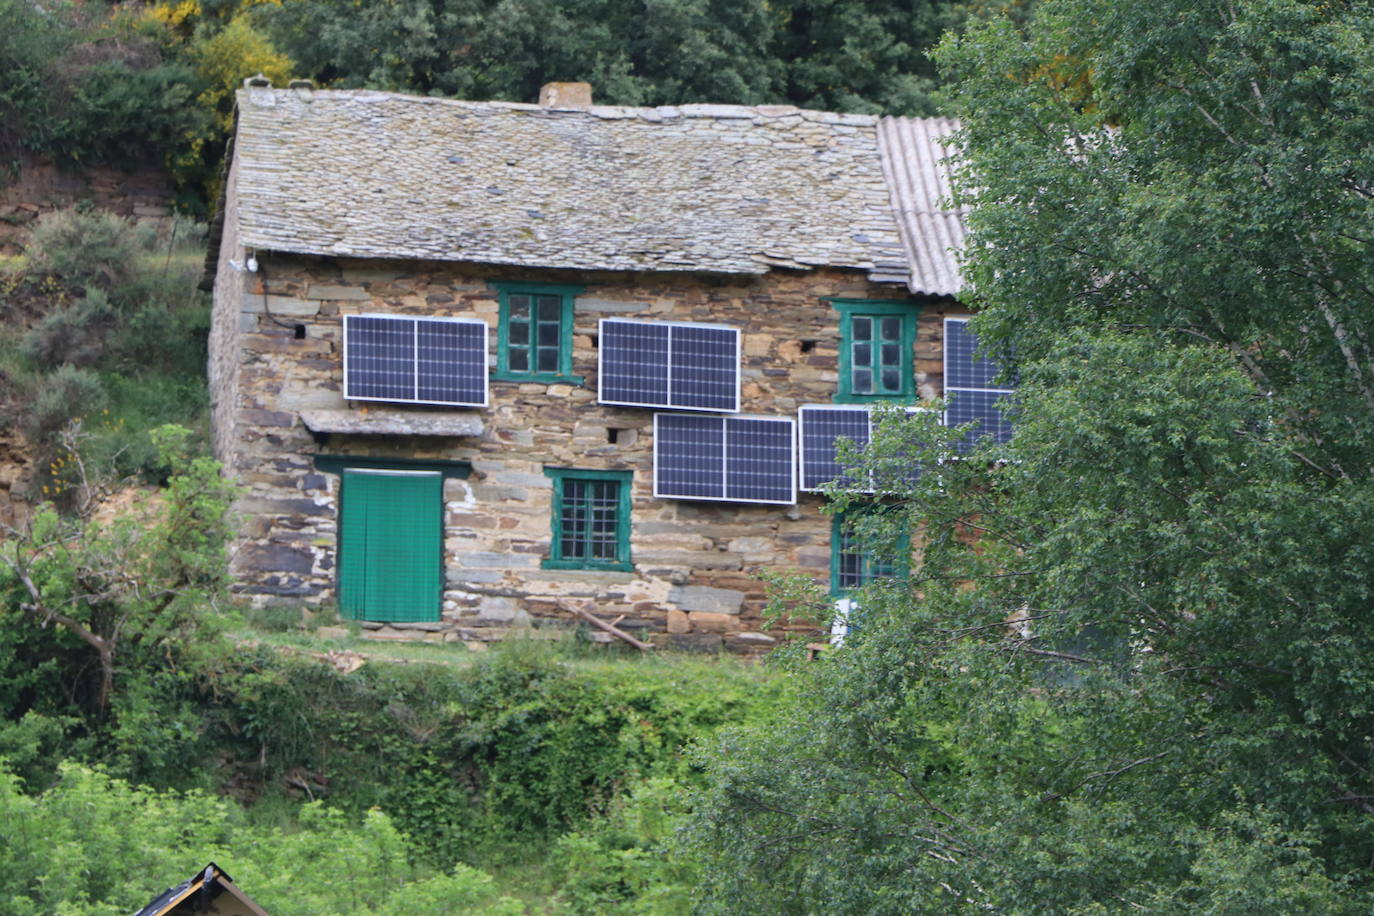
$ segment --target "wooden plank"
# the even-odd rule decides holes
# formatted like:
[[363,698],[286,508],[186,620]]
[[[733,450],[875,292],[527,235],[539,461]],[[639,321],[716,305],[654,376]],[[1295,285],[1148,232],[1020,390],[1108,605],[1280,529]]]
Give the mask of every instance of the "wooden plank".
[[652,651],[654,647],[650,644],[638,639],[621,629],[596,617],[591,613],[571,604],[562,604],[564,608],[578,617],[642,651]]

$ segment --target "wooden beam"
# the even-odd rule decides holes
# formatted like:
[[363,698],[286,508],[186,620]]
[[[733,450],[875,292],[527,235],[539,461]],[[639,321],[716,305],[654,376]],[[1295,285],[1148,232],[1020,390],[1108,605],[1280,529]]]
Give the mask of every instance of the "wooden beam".
[[578,617],[642,651],[652,651],[654,647],[650,644],[640,640],[614,625],[601,620],[589,612],[572,604],[563,604],[562,606]]

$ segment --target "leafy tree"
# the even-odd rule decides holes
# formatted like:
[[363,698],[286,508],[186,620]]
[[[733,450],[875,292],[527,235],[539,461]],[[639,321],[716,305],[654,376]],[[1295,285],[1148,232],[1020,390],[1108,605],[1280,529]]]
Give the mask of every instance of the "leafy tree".
[[924,115],[935,114],[933,92],[938,81],[935,68],[925,52],[935,44],[944,28],[954,25],[958,12],[953,4],[915,0],[894,3],[881,0],[852,0],[840,3],[793,0],[780,6],[782,23],[773,50],[786,69],[783,90],[788,101],[810,108],[895,114]]
[[797,671],[810,690],[770,728],[732,735],[708,758],[714,780],[692,828],[693,846],[712,858],[703,887],[705,911],[799,912],[940,913],[964,907],[995,912],[1367,912],[1374,900],[1368,865],[1374,853],[1374,633],[1367,624],[1374,565],[1367,534],[1374,519],[1371,467],[1374,271],[1368,227],[1374,224],[1374,5],[1266,1],[1137,5],[1095,0],[1046,0],[1022,30],[1006,22],[981,25],[943,45],[939,60],[958,85],[973,239],[967,260],[984,341],[1015,353],[1021,382],[1015,442],[967,460],[941,461],[951,434],[917,421],[879,436],[866,461],[921,460],[924,473],[903,493],[902,511],[875,517],[912,532],[922,561],[908,582],[864,595],[864,627],[844,650]]
[[936,73],[925,53],[943,30],[970,15],[970,8],[947,0],[906,0],[896,5],[875,0],[787,0],[781,4],[749,0],[653,0],[643,3],[618,0],[399,0],[361,5],[340,0],[293,0],[261,13],[273,40],[320,81],[343,86],[363,86],[479,99],[534,100],[541,84],[553,80],[591,81],[598,100],[613,104],[672,104],[692,102],[790,103],[821,108],[915,114],[932,113]]
[[37,511],[24,527],[0,542],[0,593],[5,594],[4,613],[16,626],[59,627],[85,644],[92,657],[93,684],[71,691],[86,698],[92,712],[103,713],[108,707],[117,672],[133,660],[168,651],[194,632],[203,614],[202,603],[225,576],[224,548],[229,534],[227,515],[234,487],[220,475],[218,463],[207,457],[191,457],[185,450],[190,431],[170,425],[154,431],[155,442],[174,473],[160,499],[104,523],[100,518],[101,501],[112,494],[83,464],[79,423],[70,426],[65,444],[76,468],[73,481],[75,514],[65,518],[50,506]]
[[107,12],[95,5],[60,2],[40,5],[22,0],[0,0],[0,20],[5,23],[4,35],[0,35],[0,67],[6,74],[5,86],[0,88],[0,155],[11,170],[17,169],[20,150],[38,151],[66,164],[105,162],[121,164],[142,161],[149,153],[170,149],[183,134],[196,130],[203,117],[191,102],[194,95],[192,73],[166,54],[157,34],[142,29],[137,18],[119,11]]
[[294,0],[262,14],[273,39],[318,80],[347,87],[361,86],[480,99],[534,100],[541,84],[551,80],[589,80],[604,103],[647,104],[710,100],[752,102],[771,99],[780,68],[767,46],[774,27],[771,13],[760,0],[653,0],[647,4],[610,0],[569,0],[552,4],[538,0],[395,0],[362,6],[340,0]]

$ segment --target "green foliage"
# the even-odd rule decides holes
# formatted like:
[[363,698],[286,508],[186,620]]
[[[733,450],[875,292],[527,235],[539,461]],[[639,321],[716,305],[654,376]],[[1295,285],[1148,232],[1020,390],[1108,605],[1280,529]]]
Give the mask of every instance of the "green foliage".
[[30,709],[17,719],[0,718],[0,761],[17,779],[25,792],[36,793],[47,789],[56,776],[58,765],[63,758],[78,748],[79,744],[73,740],[73,733],[80,724],[75,717],[49,717]]
[[65,365],[77,368],[87,368],[97,363],[104,355],[109,335],[116,319],[115,312],[106,293],[98,287],[93,287],[79,300],[69,305],[59,305],[26,333],[23,340],[24,356],[39,367],[57,367]]
[[658,916],[684,916],[691,911],[691,888],[698,877],[696,862],[672,847],[675,832],[688,810],[688,796],[682,783],[660,776],[640,783],[615,799],[605,814],[558,838],[550,852],[550,862],[556,878],[559,911],[571,914],[640,914]]
[[218,705],[206,710],[205,741],[221,746],[232,766],[267,782],[285,774],[351,806],[381,806],[441,864],[509,847],[535,848],[600,812],[626,784],[642,777],[692,778],[685,748],[694,740],[766,703],[773,689],[747,673],[722,666],[696,672],[685,666],[622,665],[598,669],[572,668],[541,645],[506,645],[463,667],[372,664],[346,677],[311,659],[293,660],[266,653],[251,659],[249,670],[217,676]]
[[[87,436],[83,449],[91,465],[114,479],[140,478],[149,483],[162,483],[173,470],[161,460],[148,432],[169,420],[193,426],[193,451],[208,452],[208,434],[204,424],[207,394],[203,378],[161,374],[152,374],[140,377],[107,371],[101,378],[111,406],[107,410],[87,416],[82,432]],[[59,480],[70,477],[69,465],[64,465]]]
[[65,163],[136,162],[153,152],[169,149],[206,119],[204,114],[190,103],[195,94],[190,70],[166,58],[156,33],[149,34],[136,19],[118,11],[106,12],[90,4],[53,3],[40,6],[21,0],[0,0],[0,21],[6,22],[5,35],[0,37],[0,69],[8,75],[0,90],[0,154],[11,169],[17,168],[20,150],[40,152]]
[[155,792],[77,765],[64,764],[57,784],[38,795],[24,795],[12,775],[0,768],[0,902],[0,909],[15,916],[61,913],[76,916],[115,916],[145,905],[157,892],[194,874],[211,860],[225,868],[260,905],[279,916],[464,913],[515,916],[524,910],[517,902],[499,896],[490,877],[464,865],[437,875],[413,865],[410,844],[385,815],[373,810],[356,819],[314,803],[301,809],[297,830],[248,828],[241,813],[221,799],[196,793]]
[[400,2],[360,5],[334,0],[296,0],[264,12],[265,27],[304,71],[327,82],[480,99],[533,100],[544,81],[587,80],[601,101],[614,104],[673,104],[704,101],[741,103],[786,102],[819,108],[913,114],[933,112],[934,69],[923,54],[945,27],[959,23],[966,11],[950,2],[896,4],[857,0],[839,4],[794,0],[781,4],[711,0],[661,0],[647,5],[608,0],[587,4],[453,0],[433,4]]
[[649,4],[614,0],[548,3],[541,0],[392,0],[366,4],[343,0],[236,1],[220,3],[166,2],[105,12],[89,4],[48,4],[41,10],[22,0],[0,0],[0,17],[11,27],[0,41],[0,66],[13,77],[0,92],[0,156],[16,168],[20,146],[75,163],[145,161],[150,153],[165,160],[179,189],[178,206],[204,219],[217,194],[224,145],[232,126],[234,93],[245,78],[261,71],[279,85],[295,74],[332,86],[374,88],[463,98],[532,101],[543,82],[587,79],[601,102],[639,106],[696,102],[779,103],[848,111],[929,114],[937,109],[940,78],[926,53],[944,30],[1006,11],[1023,19],[1030,3],[975,0],[845,0],[839,3],[816,0],[655,0]]
[[139,255],[148,245],[148,230],[141,229],[131,220],[109,212],[68,209],[43,214],[35,224],[26,248],[29,272],[39,275],[52,274],[74,287],[94,287],[107,293],[130,280]]
[[68,447],[79,472],[75,496],[77,515],[65,518],[50,507],[40,507],[23,529],[0,541],[0,590],[14,625],[38,629],[57,626],[86,645],[88,666],[70,692],[85,699],[80,705],[99,715],[106,711],[119,669],[193,648],[196,634],[205,621],[200,606],[222,584],[225,573],[225,548],[230,532],[226,514],[236,488],[220,476],[217,462],[185,453],[189,431],[168,425],[155,431],[155,445],[174,472],[159,500],[136,503],[128,514],[104,525],[94,519],[96,489],[86,475],[75,431]]
[[708,756],[711,781],[689,823],[690,848],[704,859],[701,912],[804,913],[822,899],[833,913],[942,913],[965,908],[1007,913],[1206,912],[1355,913],[1374,906],[1368,800],[1374,793],[1374,636],[1368,625],[1374,492],[1369,466],[1374,409],[1370,378],[1374,275],[1367,238],[1374,211],[1367,179],[1374,140],[1374,12],[1369,5],[1289,2],[1124,4],[1095,0],[1046,0],[1025,26],[982,24],[940,51],[959,88],[975,244],[968,251],[980,339],[1016,354],[1020,379],[1013,443],[955,461],[936,426],[882,429],[860,472],[902,459],[922,463],[920,480],[879,487],[899,508],[870,519],[894,539],[911,532],[921,562],[907,585],[863,592],[863,627],[843,650],[791,671],[798,698],[765,727],[731,731]]
[[38,307],[47,312],[22,335],[21,361],[13,375],[15,400],[25,402],[25,427],[42,465],[57,457],[57,434],[72,418],[86,417],[90,464],[121,476],[138,473],[153,479],[165,476],[166,468],[158,466],[146,434],[156,424],[171,421],[196,423],[204,413],[206,400],[203,382],[209,315],[208,298],[195,289],[203,256],[205,228],[177,218],[160,240],[150,228],[112,214],[74,209],[47,214],[38,221],[27,247],[23,268],[8,285],[18,311]]
[[77,368],[69,364],[62,364],[50,373],[37,378],[37,390],[25,411],[24,426],[26,435],[34,442],[50,442],[56,438],[56,434],[72,420],[103,409],[106,402],[106,393],[98,375],[90,369]]

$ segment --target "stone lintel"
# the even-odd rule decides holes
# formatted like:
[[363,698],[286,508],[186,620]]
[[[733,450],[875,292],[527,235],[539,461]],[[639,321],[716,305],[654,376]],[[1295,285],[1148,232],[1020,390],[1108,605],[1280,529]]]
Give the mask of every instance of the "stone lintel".
[[479,436],[484,432],[481,418],[474,413],[462,412],[421,412],[394,410],[307,409],[300,412],[301,420],[311,432],[369,435],[407,435],[452,437]]

